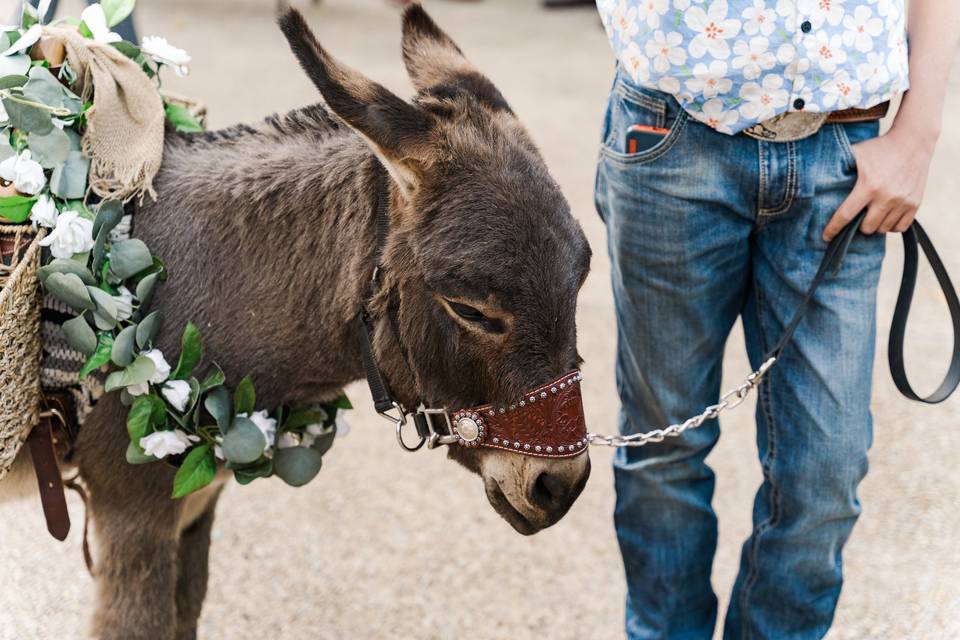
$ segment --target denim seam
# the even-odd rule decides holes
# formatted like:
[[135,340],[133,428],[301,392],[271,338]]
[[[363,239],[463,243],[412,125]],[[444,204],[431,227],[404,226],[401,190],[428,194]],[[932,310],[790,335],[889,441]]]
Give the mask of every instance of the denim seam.
[[[758,404],[765,417],[767,425],[767,452],[762,462],[762,468],[765,481],[770,485],[770,516],[764,521],[758,524],[753,532],[753,539],[747,554],[748,570],[739,598],[741,620],[744,619],[750,594],[759,576],[759,564],[758,557],[760,536],[779,524],[780,515],[779,492],[774,481],[772,470],[776,456],[775,424],[773,419],[772,398],[770,388],[773,376],[768,376],[764,384],[758,388]],[[766,355],[768,342],[763,327],[763,300],[754,274],[754,293],[757,306],[757,328],[762,352]],[[749,640],[752,635],[749,627],[741,622],[742,639]]]
[[834,135],[840,146],[846,162],[849,167],[856,167],[856,160],[848,137],[845,130],[841,124],[835,122],[834,127]]
[[683,111],[681,111],[676,122],[670,132],[662,142],[658,143],[650,153],[633,154],[629,155],[617,153],[605,145],[601,147],[601,152],[607,160],[626,167],[645,164],[657,160],[671,150],[680,138],[688,120]]
[[797,181],[797,159],[796,146],[794,142],[788,142],[786,143],[773,143],[776,144],[784,144],[788,145],[788,167],[787,182],[784,197],[780,204],[770,209],[764,208],[759,209],[759,215],[768,217],[778,215],[784,213],[790,209],[794,201]]
[[665,100],[659,100],[643,94],[630,87],[623,82],[620,82],[617,91],[618,96],[639,106],[650,110],[656,113],[657,119],[657,126],[662,128],[666,118],[667,104]]
[[767,169],[766,160],[767,156],[765,143],[762,141],[758,141],[759,179],[757,205],[758,203],[757,220],[762,215],[764,202],[767,186]]

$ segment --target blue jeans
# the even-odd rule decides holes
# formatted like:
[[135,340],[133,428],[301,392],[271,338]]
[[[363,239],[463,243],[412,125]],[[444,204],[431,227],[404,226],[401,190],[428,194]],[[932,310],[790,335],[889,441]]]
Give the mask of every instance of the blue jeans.
[[[878,123],[828,124],[816,135],[794,143],[772,143],[721,134],[687,116],[671,96],[635,86],[619,73],[609,100],[596,186],[596,205],[606,224],[618,325],[617,384],[622,403],[619,428],[625,435],[684,420],[718,401],[724,345],[737,316],[742,317],[749,359],[755,369],[783,332],[825,253],[822,228],[855,184],[856,168],[850,145],[878,135]],[[794,339],[759,389],[756,436],[764,480],[753,503],[753,533],[743,546],[739,570],[725,624],[724,638],[806,639],[823,637],[831,623],[842,584],[841,552],[860,511],[856,490],[866,472],[871,436],[870,397],[874,351],[876,290],[884,249],[883,236],[856,236],[839,274],[823,283]],[[717,540],[717,520],[711,505],[715,476],[705,460],[720,435],[718,422],[711,421],[675,440],[617,452],[614,464],[617,495],[615,522],[627,578],[626,628],[629,638],[712,638],[718,605],[709,576]],[[626,128],[634,124],[664,127],[670,132],[654,146],[629,155],[625,150]]]

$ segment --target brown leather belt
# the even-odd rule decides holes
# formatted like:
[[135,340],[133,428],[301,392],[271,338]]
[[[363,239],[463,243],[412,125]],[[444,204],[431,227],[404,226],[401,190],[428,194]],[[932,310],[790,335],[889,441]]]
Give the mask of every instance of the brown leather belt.
[[802,111],[794,111],[781,114],[743,130],[744,135],[760,140],[774,142],[788,142],[800,140],[815,134],[826,124],[836,123],[838,124],[875,121],[887,116],[891,102],[887,101],[867,109],[852,108],[833,112],[821,113]]

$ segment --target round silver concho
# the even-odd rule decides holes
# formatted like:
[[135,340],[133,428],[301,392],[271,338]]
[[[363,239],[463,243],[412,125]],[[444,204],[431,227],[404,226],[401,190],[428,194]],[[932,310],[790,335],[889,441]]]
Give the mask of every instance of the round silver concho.
[[484,427],[483,422],[479,415],[475,413],[465,413],[456,415],[454,427],[459,440],[459,444],[470,447],[478,446],[484,435]]

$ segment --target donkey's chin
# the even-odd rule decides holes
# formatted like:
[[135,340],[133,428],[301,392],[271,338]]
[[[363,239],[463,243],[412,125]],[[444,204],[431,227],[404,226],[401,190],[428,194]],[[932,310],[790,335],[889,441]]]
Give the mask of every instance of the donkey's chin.
[[590,471],[589,456],[585,453],[572,458],[548,459],[490,450],[465,450],[454,446],[451,456],[482,477],[487,498],[494,510],[518,532],[524,535],[531,535],[556,523],[564,516],[582,491],[589,477]]

